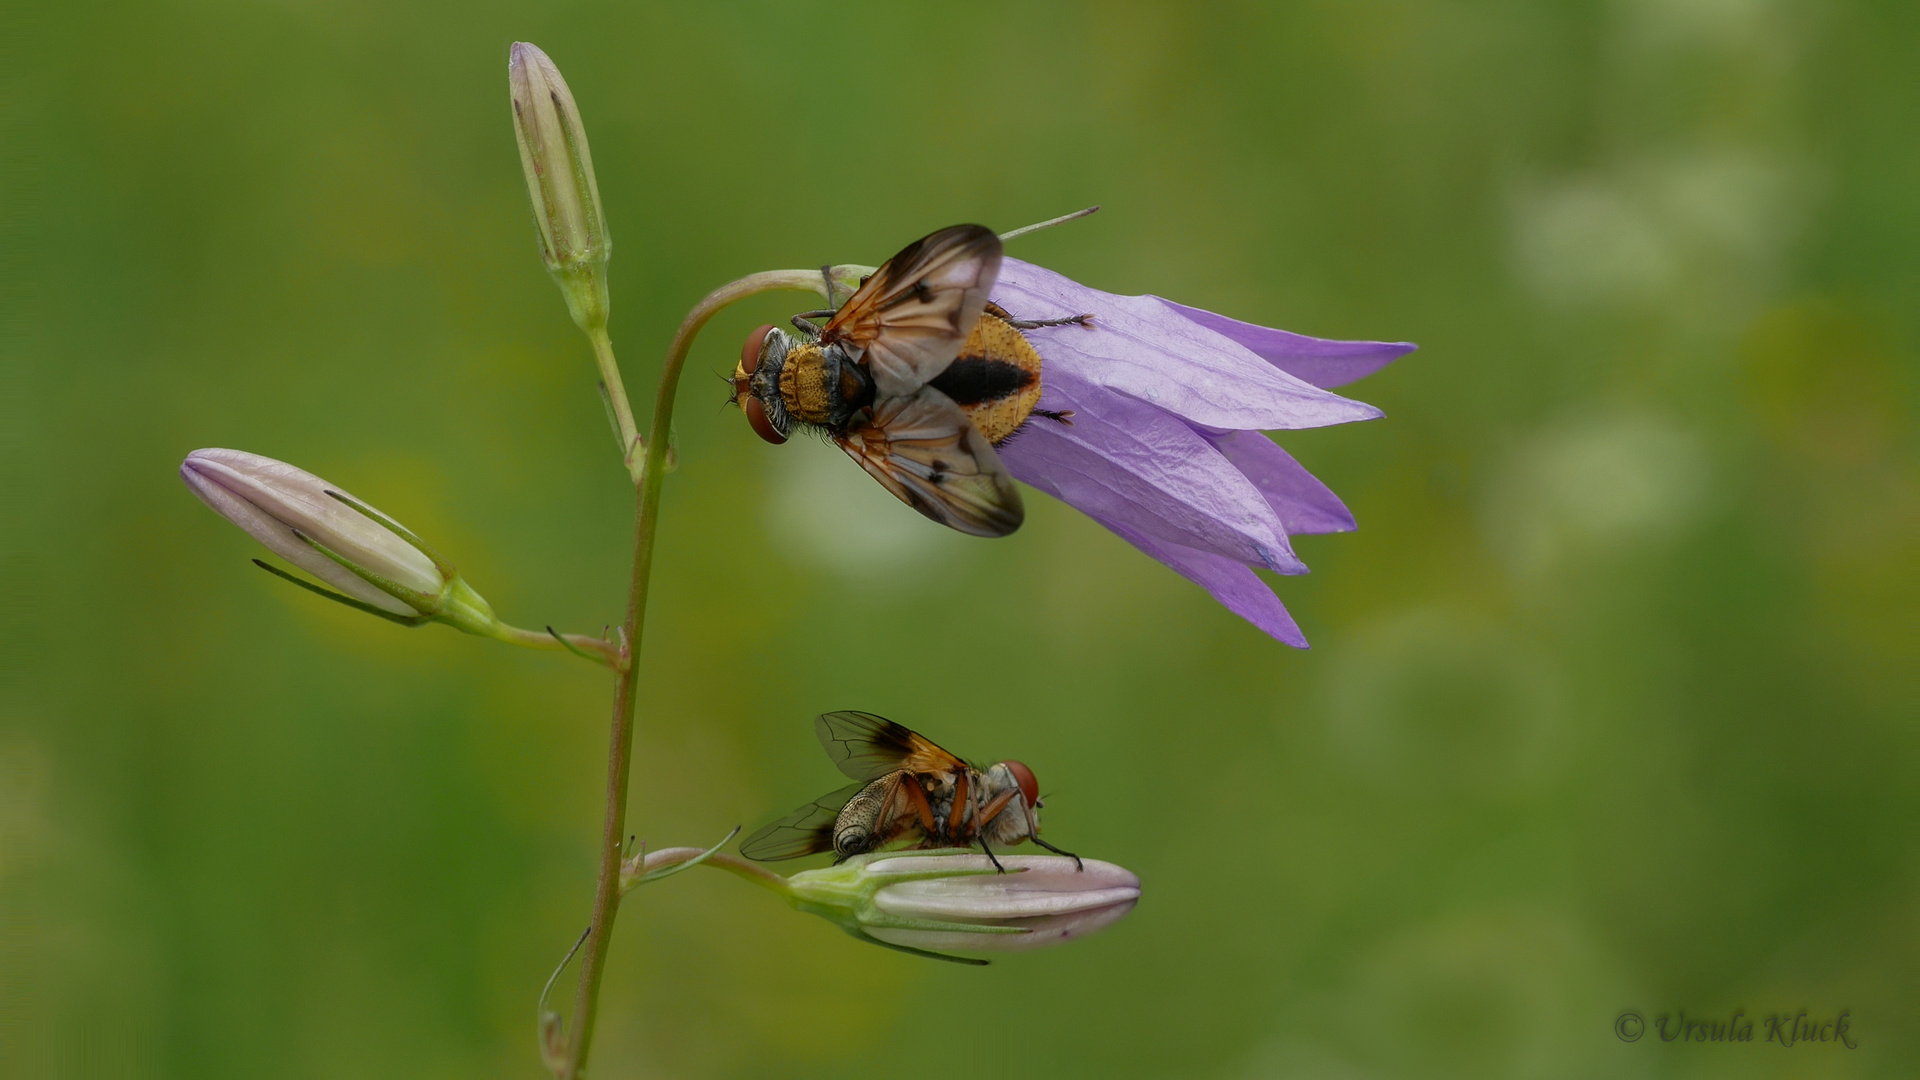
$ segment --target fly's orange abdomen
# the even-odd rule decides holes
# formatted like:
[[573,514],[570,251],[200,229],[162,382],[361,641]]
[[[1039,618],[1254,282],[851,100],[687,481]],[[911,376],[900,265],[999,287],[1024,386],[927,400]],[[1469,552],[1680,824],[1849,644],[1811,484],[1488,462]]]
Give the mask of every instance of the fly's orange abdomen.
[[1041,358],[1018,329],[990,312],[982,315],[952,364],[930,383],[955,401],[990,442],[997,445],[1013,434],[1031,415],[1041,396]]

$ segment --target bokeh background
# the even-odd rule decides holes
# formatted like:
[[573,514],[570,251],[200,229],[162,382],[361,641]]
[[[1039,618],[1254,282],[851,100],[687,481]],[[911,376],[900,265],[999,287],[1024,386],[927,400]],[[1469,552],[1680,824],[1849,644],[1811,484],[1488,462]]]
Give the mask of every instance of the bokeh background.
[[[1017,242],[1012,252],[1115,292],[1146,292],[1319,336],[1418,341],[1421,351],[1349,390],[1388,418],[1281,440],[1350,503],[1360,531],[1299,541],[1313,575],[1276,582],[1315,648],[1282,648],[1073,511],[1032,494],[1027,527],[1007,541],[970,542],[907,513],[826,445],[764,446],[719,402],[740,336],[808,301],[768,296],[720,318],[696,351],[677,422],[683,464],[666,493],[630,818],[652,845],[708,843],[839,785],[808,724],[831,707],[883,712],[974,758],[1022,757],[1049,791],[1048,836],[1142,874],[1139,909],[1099,938],[971,971],[867,948],[725,875],[695,871],[641,893],[615,935],[595,1076],[1897,1076],[1920,1058],[1916,681],[1914,362],[1920,338],[1920,7],[1792,0],[1018,4],[70,4],[8,15],[4,243],[6,679],[0,714],[0,1074],[23,1077],[535,1077],[534,996],[588,913],[611,680],[571,658],[379,623],[290,589],[247,565],[256,549],[183,490],[174,468],[196,446],[235,446],[296,462],[371,499],[437,543],[510,620],[591,630],[618,618],[631,513],[582,342],[538,263],[508,118],[506,46],[534,40],[566,71],[586,117],[613,236],[613,334],[636,397],[649,398],[665,339],[704,290],[750,270],[883,259],[908,239],[959,220],[1010,228],[1098,201],[1095,219]],[[1620,1041],[1618,1014],[1724,1016],[1850,1011],[1857,1049]]]

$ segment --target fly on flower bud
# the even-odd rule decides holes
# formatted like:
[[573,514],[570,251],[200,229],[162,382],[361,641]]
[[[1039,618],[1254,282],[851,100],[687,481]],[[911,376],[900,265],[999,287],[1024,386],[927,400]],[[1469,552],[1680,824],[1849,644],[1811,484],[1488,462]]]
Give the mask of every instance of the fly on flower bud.
[[514,127],[544,262],[560,286],[574,321],[586,332],[605,328],[608,315],[606,268],[611,250],[584,128],[567,83],[549,57],[535,45],[522,42],[511,46],[509,72]]
[[[203,502],[284,558],[345,595],[326,594],[361,609],[407,624],[439,620],[474,634],[499,637],[502,628],[486,601],[460,577],[455,569],[391,519],[316,476],[283,462],[238,450],[212,448],[193,451],[181,465],[182,480]],[[326,592],[264,564],[268,569],[316,591]]]
[[903,951],[949,959],[947,952],[1017,951],[1044,947],[1083,937],[1115,922],[1134,907],[1140,895],[1140,879],[1128,870],[1107,862],[1048,856],[1003,856],[1004,874],[984,856],[963,853],[903,854],[860,855],[838,866],[800,872],[787,879],[787,897],[796,908],[826,917],[852,935]]
[[856,783],[807,804],[756,832],[741,843],[741,854],[758,861],[777,861],[832,851],[838,861],[900,843],[920,848],[946,848],[979,844],[991,862],[996,848],[1028,841],[1078,862],[1078,857],[1041,839],[1039,813],[1043,804],[1034,772],[1020,761],[1004,760],[982,770],[902,725],[870,713],[843,710],[816,717],[816,737],[837,766]]

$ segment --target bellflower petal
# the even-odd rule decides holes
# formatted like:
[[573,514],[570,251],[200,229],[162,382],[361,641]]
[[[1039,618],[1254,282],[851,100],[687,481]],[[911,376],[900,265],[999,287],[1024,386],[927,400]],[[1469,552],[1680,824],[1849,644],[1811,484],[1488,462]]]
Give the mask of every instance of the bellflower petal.
[[1380,417],[1379,410],[1310,385],[1270,365],[1242,345],[1185,317],[1178,317],[1156,296],[1117,296],[1091,289],[1038,266],[1009,258],[1003,261],[994,300],[1020,319],[1054,319],[1089,312],[1096,316],[1091,326],[1065,326],[1036,331],[1030,336],[1046,362],[1059,364],[1064,373],[1135,398],[1193,422],[1214,428],[1271,430],[1316,427]]
[[1313,534],[1353,531],[1356,527],[1353,517],[1341,500],[1282,448],[1262,433],[1254,431],[1237,431],[1210,439],[1215,447],[1265,496],[1288,535]]
[[1418,347],[1413,344],[1320,339],[1248,323],[1160,298],[1155,298],[1190,321],[1228,337],[1295,378],[1325,390],[1370,375]]
[[1379,409],[1329,392],[1326,388],[1368,375],[1414,347],[1398,343],[1328,341],[1249,324],[1152,296],[1119,296],[1086,287],[1044,268],[1010,258],[1003,261],[993,300],[1019,320],[1048,320],[1090,314],[1090,324],[1031,328],[1025,333],[1043,359],[1040,410],[1072,414],[1068,423],[1036,416],[998,450],[1013,476],[1081,510],[1133,545],[1201,586],[1228,608],[1278,640],[1304,649],[1307,641],[1270,588],[1250,567],[1297,575],[1307,571],[1290,546],[1290,535],[1352,530],[1355,523],[1345,504],[1262,431],[1296,429],[1378,418]]
[[1095,516],[1096,520],[1146,554],[1203,588],[1225,607],[1276,639],[1295,648],[1308,648],[1304,635],[1273,591],[1250,569],[1231,559],[1212,553],[1175,545],[1164,544],[1142,535],[1124,524]]
[[1126,521],[1141,534],[1174,544],[1200,549],[1285,573],[1307,572],[1291,551],[1282,522],[1259,490],[1199,433],[1178,420],[1145,404],[1093,387],[1069,389],[1065,376],[1048,382],[1044,407],[1075,412],[1072,425],[1034,421],[1001,448],[1001,458],[1014,476],[1100,519]]

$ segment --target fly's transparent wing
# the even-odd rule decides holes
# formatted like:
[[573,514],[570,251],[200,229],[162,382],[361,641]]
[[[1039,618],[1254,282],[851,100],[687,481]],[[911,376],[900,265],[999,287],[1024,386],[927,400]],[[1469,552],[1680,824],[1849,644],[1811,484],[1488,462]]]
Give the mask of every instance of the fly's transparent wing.
[[758,830],[740,844],[741,854],[756,861],[778,861],[833,850],[833,829],[840,811],[862,788],[863,784],[853,784],[802,806],[786,816]]
[[816,734],[827,753],[841,771],[854,780],[866,783],[893,772],[931,773],[966,767],[963,762],[924,737],[902,725],[870,713],[854,711],[824,713],[815,719]]

